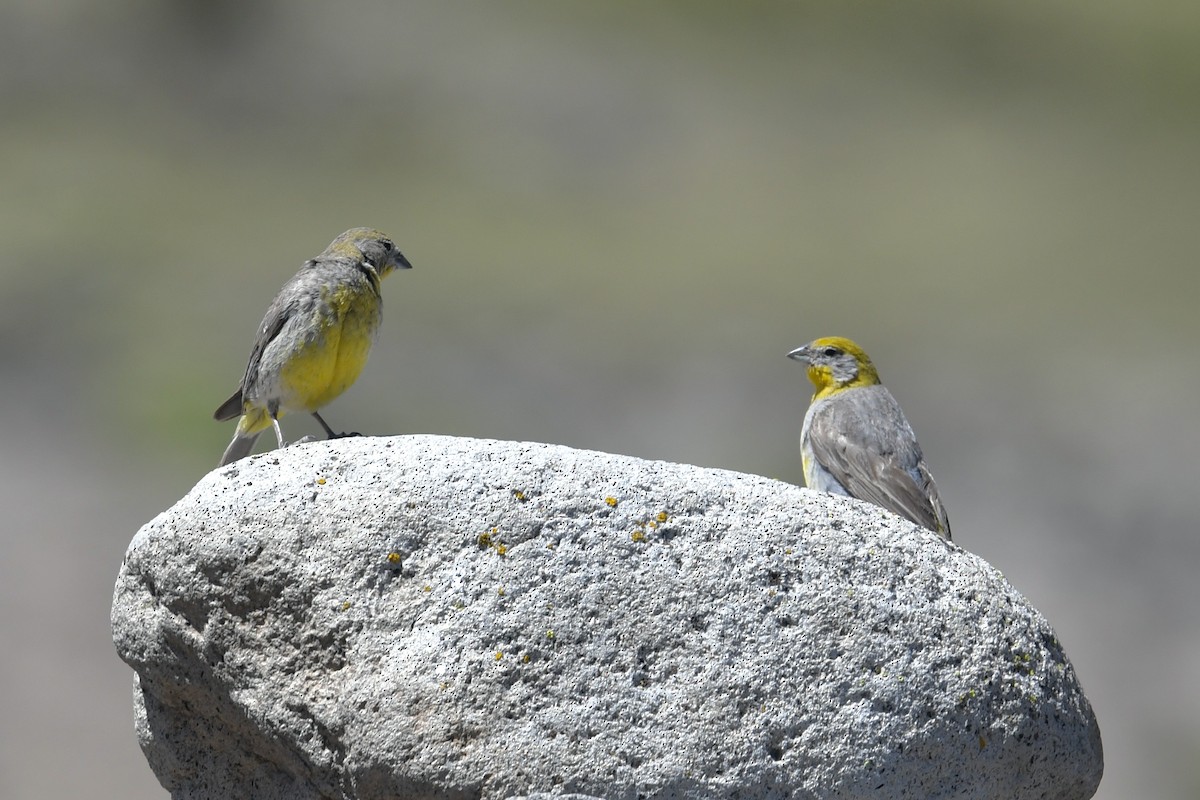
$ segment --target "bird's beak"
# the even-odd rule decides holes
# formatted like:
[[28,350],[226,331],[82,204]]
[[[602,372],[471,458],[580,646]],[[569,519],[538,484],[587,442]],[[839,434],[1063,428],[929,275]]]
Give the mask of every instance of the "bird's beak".
[[403,254],[397,250],[394,254],[393,260],[395,264],[395,269],[410,269],[413,267]]
[[788,353],[787,357],[794,360],[805,362],[809,361],[809,355],[808,346],[806,345],[798,348]]

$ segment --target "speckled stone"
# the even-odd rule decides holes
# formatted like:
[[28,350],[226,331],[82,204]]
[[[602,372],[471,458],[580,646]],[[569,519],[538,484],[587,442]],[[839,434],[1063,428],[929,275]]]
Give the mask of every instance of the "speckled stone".
[[208,474],[187,496],[136,533],[117,581],[112,616],[117,652],[135,671],[136,732],[153,770],[174,798],[492,798],[587,796],[602,798],[1089,798],[1103,774],[1099,728],[1067,657],[1046,620],[987,562],[880,508],[750,475],[546,445],[426,436],[315,441],[252,457]]

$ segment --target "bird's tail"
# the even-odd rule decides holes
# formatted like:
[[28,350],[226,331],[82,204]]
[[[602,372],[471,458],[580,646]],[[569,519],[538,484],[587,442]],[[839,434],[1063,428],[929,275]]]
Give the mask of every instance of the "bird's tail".
[[239,428],[222,456],[218,466],[224,466],[249,455],[255,444],[260,432],[245,434]]
[[226,449],[218,466],[223,466],[247,456],[253,448],[258,436],[265,430],[271,427],[274,422],[273,418],[263,409],[258,407],[250,407],[240,418],[232,440]]

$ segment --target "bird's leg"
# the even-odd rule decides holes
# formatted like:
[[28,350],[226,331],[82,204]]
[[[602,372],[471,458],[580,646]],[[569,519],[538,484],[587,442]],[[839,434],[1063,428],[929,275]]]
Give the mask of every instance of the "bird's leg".
[[278,403],[268,403],[268,410],[274,431],[277,438],[277,446],[281,449],[285,446],[285,442],[282,436],[281,428],[278,422],[278,416],[279,412]]
[[335,433],[317,412],[313,410],[312,414],[323,428],[327,435],[327,439],[333,439],[360,436],[363,434],[356,432],[351,432]]

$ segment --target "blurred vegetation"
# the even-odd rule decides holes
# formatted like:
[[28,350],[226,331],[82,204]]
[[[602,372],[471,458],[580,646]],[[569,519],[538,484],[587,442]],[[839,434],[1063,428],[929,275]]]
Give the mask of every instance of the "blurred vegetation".
[[[232,430],[209,417],[238,380],[257,321],[281,282],[345,227],[370,224],[391,232],[417,268],[387,281],[382,337],[362,380],[325,415],[334,426],[383,433],[428,432],[543,441],[751,471],[800,482],[795,436],[809,391],[786,351],[821,334],[851,335],[867,347],[918,430],[964,545],[1000,565],[1057,625],[1101,714],[1110,767],[1101,795],[1120,798],[1134,785],[1184,798],[1196,780],[1182,760],[1159,765],[1142,742],[1173,738],[1185,752],[1200,740],[1195,690],[1162,699],[1155,691],[1192,675],[1197,665],[1195,468],[1200,225],[1200,3],[874,1],[507,2],[109,2],[14,0],[0,10],[0,244],[0,402],[67,472],[103,463],[143,520],[172,502],[215,462]],[[1156,654],[1126,699],[1134,665],[1107,666],[1092,638],[1128,635],[1130,649]],[[107,529],[112,569],[133,530]],[[287,435],[315,432],[306,420],[292,420]],[[1148,640],[1147,617],[1170,641]]]

